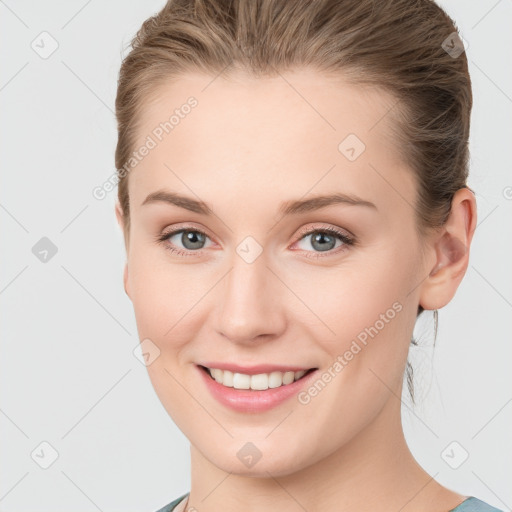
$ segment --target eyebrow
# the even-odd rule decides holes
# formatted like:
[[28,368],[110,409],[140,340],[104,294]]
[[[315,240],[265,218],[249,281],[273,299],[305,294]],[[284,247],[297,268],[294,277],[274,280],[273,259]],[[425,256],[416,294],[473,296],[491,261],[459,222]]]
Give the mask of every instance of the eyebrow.
[[[292,200],[284,202],[280,205],[279,212],[286,216],[287,215],[300,214],[319,209],[335,204],[345,204],[355,206],[363,206],[371,208],[377,211],[377,206],[372,202],[362,199],[355,195],[340,193],[333,193],[333,194],[318,196],[303,200]],[[162,202],[174,205],[192,212],[207,215],[214,214],[212,209],[207,203],[177,193],[164,190],[159,190],[148,195],[141,206],[148,204]]]
[[202,201],[187,197],[177,193],[164,190],[159,190],[148,195],[141,206],[154,203],[162,202],[172,204],[190,211],[206,215],[211,215],[213,211],[208,204]]

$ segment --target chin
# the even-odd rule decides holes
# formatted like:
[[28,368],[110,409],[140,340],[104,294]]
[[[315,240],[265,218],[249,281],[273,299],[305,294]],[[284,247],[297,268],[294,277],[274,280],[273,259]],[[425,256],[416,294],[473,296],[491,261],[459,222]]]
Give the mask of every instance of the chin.
[[[278,448],[269,443],[266,449],[259,450],[249,442],[245,443],[233,442],[231,445],[223,444],[221,451],[212,452],[208,449],[202,452],[204,457],[208,459],[210,463],[225,472],[241,476],[259,478],[267,478],[271,475],[277,477],[287,476],[296,472],[310,465],[307,460],[298,460],[296,451],[290,445],[288,454],[284,447]],[[273,455],[264,455],[267,450]]]

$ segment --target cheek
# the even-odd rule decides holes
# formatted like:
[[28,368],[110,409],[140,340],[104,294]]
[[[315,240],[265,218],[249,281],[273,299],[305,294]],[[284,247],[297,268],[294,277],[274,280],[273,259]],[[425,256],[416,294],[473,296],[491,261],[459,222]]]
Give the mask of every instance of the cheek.
[[[163,340],[176,323],[181,328],[180,318],[188,317],[187,313],[194,305],[198,303],[205,292],[206,282],[200,278],[192,265],[183,265],[171,264],[167,261],[164,249],[157,249],[145,250],[141,249],[130,254],[129,273],[129,278],[131,297],[140,334],[149,337],[153,336]],[[170,332],[174,334],[178,327]]]
[[190,396],[184,391],[183,386],[187,389],[193,389],[192,384],[188,382],[181,367],[181,359],[187,360],[186,351],[198,328],[202,323],[197,315],[201,312],[200,301],[205,292],[204,285],[191,278],[192,266],[188,266],[186,271],[177,265],[171,265],[161,257],[140,251],[131,253],[130,281],[132,298],[139,340],[148,339],[157,346],[158,356],[146,368],[147,372],[157,396],[169,415],[179,427],[189,431],[191,427],[187,423],[191,415],[200,413],[191,411]]
[[[338,268],[323,269],[320,273],[317,268],[311,270],[311,279],[307,279],[307,271],[302,272],[298,277],[290,277],[291,287],[298,297],[302,299],[307,307],[304,307],[305,315],[311,316],[312,321],[323,324],[322,337],[335,343],[355,337],[367,327],[371,326],[383,315],[393,319],[397,317],[396,312],[405,301],[412,299],[406,297],[409,290],[409,280],[403,274],[395,275],[392,271],[394,265],[381,259],[378,265],[343,266]],[[389,258],[389,262],[394,260]]]
[[[206,327],[212,308],[212,294],[207,293],[215,284],[219,277],[207,268],[199,269],[200,266],[171,264],[162,257],[143,255],[142,251],[138,254],[132,253],[130,282],[132,290],[132,301],[135,314],[139,340],[148,339],[157,346],[159,356],[146,368],[158,395],[162,399],[166,396],[174,396],[180,401],[184,391],[170,374],[178,376],[181,382],[189,374],[183,375],[183,365],[188,364],[193,358],[191,352],[194,347],[194,340],[201,338],[200,331]],[[165,399],[164,406],[179,410],[180,404]]]
[[[383,380],[395,384],[400,380],[407,355],[417,308],[412,294],[408,295],[413,287],[415,266],[414,254],[388,246],[373,250],[371,254],[355,257],[338,268],[314,269],[314,279],[295,278],[291,287],[315,314],[305,311],[311,319],[307,324],[316,326],[310,335],[320,344],[332,363],[341,357],[344,377],[338,381],[346,380],[346,386],[363,388],[375,385],[376,377],[369,369],[382,376]],[[377,252],[380,257],[375,259]]]

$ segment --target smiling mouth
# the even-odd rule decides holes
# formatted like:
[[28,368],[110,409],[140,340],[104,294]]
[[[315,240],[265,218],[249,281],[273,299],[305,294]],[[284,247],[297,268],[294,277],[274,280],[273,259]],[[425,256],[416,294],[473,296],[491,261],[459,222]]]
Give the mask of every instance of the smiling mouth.
[[268,374],[264,373],[255,375],[250,375],[225,371],[217,369],[210,369],[202,365],[198,365],[211,379],[224,386],[229,388],[250,391],[264,391],[268,389],[272,389],[287,386],[302,379],[319,368],[311,368],[306,371],[304,370],[296,372],[272,372]]

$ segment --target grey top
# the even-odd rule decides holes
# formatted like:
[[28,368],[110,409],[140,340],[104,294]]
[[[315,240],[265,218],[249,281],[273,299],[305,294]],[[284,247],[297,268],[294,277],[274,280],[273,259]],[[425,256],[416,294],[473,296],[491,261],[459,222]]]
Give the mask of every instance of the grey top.
[[[453,509],[447,512],[505,512],[500,509],[495,508],[473,496],[470,496],[459,505]],[[186,493],[176,499],[156,512],[169,512],[173,511],[178,504],[185,498],[190,494]]]

